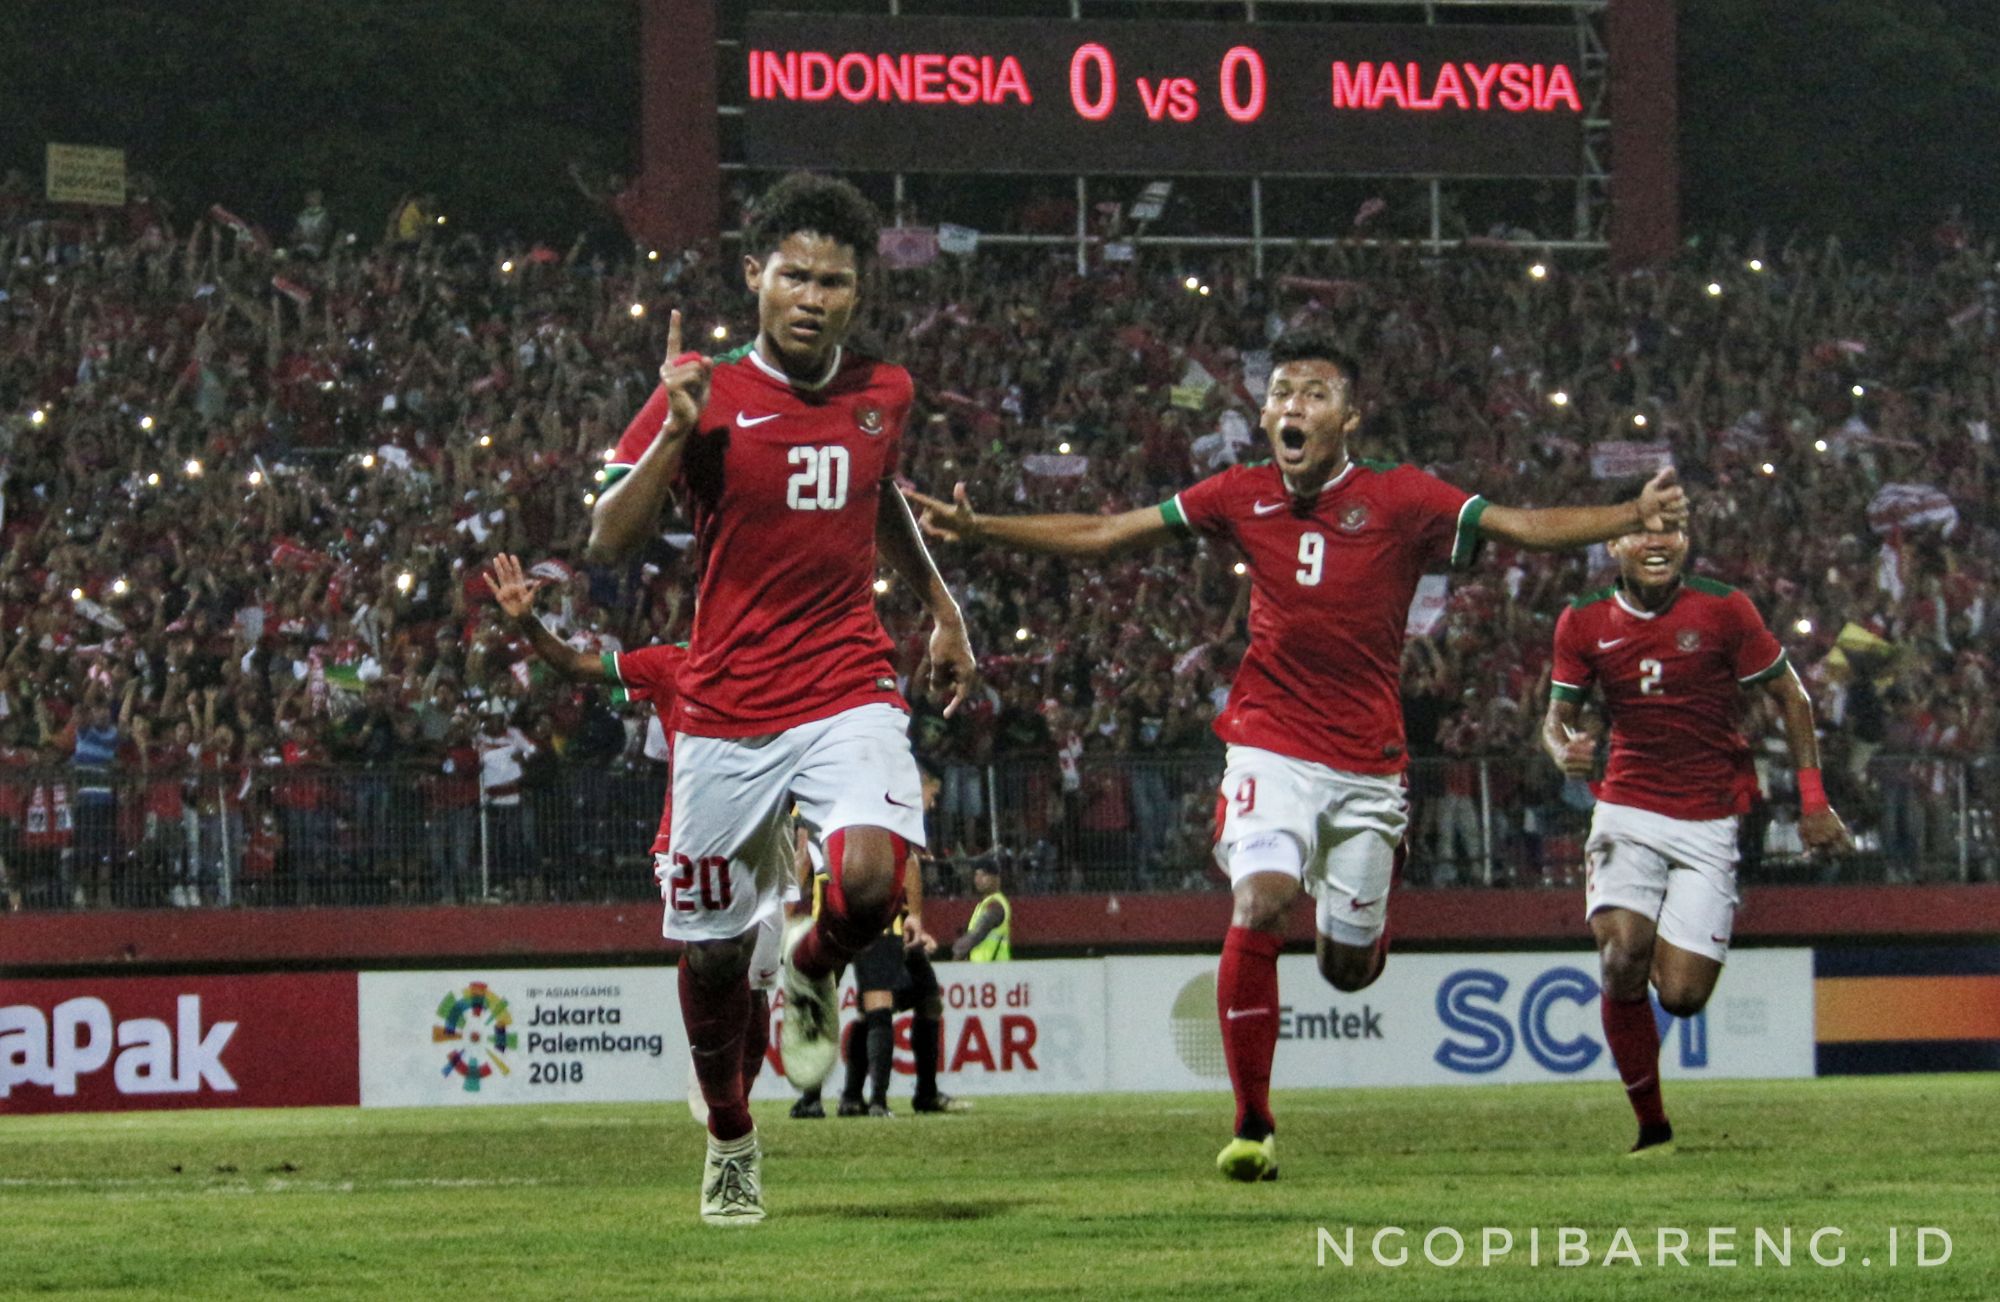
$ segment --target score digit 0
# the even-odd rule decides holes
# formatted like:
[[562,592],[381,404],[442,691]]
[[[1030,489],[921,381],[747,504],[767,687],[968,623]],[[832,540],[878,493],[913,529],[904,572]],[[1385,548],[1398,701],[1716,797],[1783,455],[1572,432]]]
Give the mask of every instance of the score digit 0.
[[[1070,66],[1070,92],[1074,109],[1082,117],[1091,121],[1101,121],[1108,117],[1115,106],[1117,94],[1115,63],[1110,53],[1101,44],[1087,43],[1075,49]],[[1099,93],[1094,99],[1087,97],[1085,81],[1087,69],[1094,65],[1099,79]]]
[[[1266,102],[1266,81],[1264,64],[1259,53],[1249,46],[1239,45],[1230,49],[1222,59],[1220,74],[1221,102],[1226,113],[1232,120],[1241,123],[1253,122],[1261,116]],[[1239,71],[1248,73],[1248,92],[1241,100],[1237,95],[1237,80]]]

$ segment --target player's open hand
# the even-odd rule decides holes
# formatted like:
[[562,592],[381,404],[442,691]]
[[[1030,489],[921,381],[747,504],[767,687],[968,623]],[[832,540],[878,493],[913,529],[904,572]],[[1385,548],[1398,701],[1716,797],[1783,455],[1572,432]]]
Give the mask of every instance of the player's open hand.
[[954,542],[971,542],[977,537],[978,517],[970,502],[965,484],[961,482],[954,485],[953,500],[949,503],[929,496],[909,487],[901,489],[905,497],[918,512],[918,523],[921,530],[932,537]]
[[949,719],[969,696],[977,674],[976,662],[963,621],[955,617],[937,622],[929,642],[927,657],[930,689],[936,695],[950,697],[941,714]]
[[484,576],[500,608],[509,618],[520,619],[532,611],[534,594],[547,583],[543,578],[526,576],[517,557],[503,553],[496,556]]
[[1665,532],[1684,528],[1688,518],[1688,506],[1684,489],[1677,483],[1677,473],[1672,465],[1661,469],[1643,488],[1638,499],[1639,509],[1644,527],[1648,532]]
[[1799,825],[1800,839],[1810,854],[1814,855],[1851,852],[1854,848],[1853,838],[1837,813],[1831,807],[1802,816]]
[[659,372],[660,382],[669,395],[670,412],[668,431],[674,434],[684,434],[692,430],[707,400],[712,363],[700,354],[683,350],[681,314],[677,308],[670,313],[666,355]]
[[1595,770],[1598,745],[1596,738],[1588,733],[1571,730],[1561,748],[1554,757],[1560,769],[1567,778],[1588,779]]

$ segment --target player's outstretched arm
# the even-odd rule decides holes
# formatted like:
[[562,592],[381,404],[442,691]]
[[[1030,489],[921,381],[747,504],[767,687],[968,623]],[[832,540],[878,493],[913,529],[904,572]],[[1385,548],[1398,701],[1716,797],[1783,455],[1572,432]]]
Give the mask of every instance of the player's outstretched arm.
[[655,529],[671,488],[679,475],[687,438],[696,424],[707,397],[711,363],[699,354],[682,352],[681,314],[677,309],[670,314],[666,359],[659,368],[661,386],[642,411],[641,418],[662,420],[657,432],[624,476],[604,489],[593,507],[591,533],[585,555],[594,564],[614,564],[638,550]]
[[1800,837],[1810,852],[1852,851],[1853,837],[1826,799],[1820,769],[1820,762],[1812,703],[1794,669],[1787,665],[1783,672],[1766,681],[1763,688],[1780,710],[1797,775],[1801,800]]
[[502,611],[528,639],[535,654],[569,681],[600,682],[605,680],[602,658],[572,648],[552,634],[533,610],[534,594],[545,584],[545,580],[525,576],[517,556],[503,553],[495,557],[485,577]]
[[1638,496],[1627,502],[1606,506],[1527,509],[1489,505],[1478,522],[1482,533],[1530,550],[1545,551],[1570,549],[1608,540],[1644,529],[1676,529],[1686,526],[1687,504],[1684,490],[1678,485],[1672,467],[1655,474]]
[[1544,749],[1567,778],[1589,778],[1595,769],[1597,746],[1595,739],[1577,727],[1580,716],[1579,705],[1573,701],[1552,699],[1542,724],[1541,741]]
[[953,501],[949,503],[906,488],[904,494],[922,513],[920,523],[924,532],[949,541],[996,544],[1018,550],[1063,555],[1095,557],[1160,545],[1177,534],[1156,505],[1112,515],[1054,514],[1019,516],[989,516],[975,512],[963,483],[954,486]]
[[950,718],[970,693],[976,674],[976,663],[961,610],[942,579],[902,496],[887,484],[879,499],[876,538],[878,549],[898,576],[920,593],[935,624],[928,648],[931,690],[950,697],[942,713]]

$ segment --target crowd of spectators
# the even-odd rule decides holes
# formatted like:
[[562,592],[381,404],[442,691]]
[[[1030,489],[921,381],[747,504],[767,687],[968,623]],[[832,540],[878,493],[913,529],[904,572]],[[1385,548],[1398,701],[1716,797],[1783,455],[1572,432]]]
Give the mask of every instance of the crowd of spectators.
[[[0,767],[0,846],[10,903],[224,903],[249,899],[556,897],[612,890],[614,860],[639,884],[661,779],[657,725],[538,672],[485,593],[483,566],[502,549],[543,568],[545,617],[576,645],[609,649],[685,637],[691,613],[687,535],[670,531],[627,569],[591,568],[581,559],[597,469],[653,383],[670,306],[717,352],[745,341],[754,317],[731,251],[570,248],[472,235],[421,194],[366,229],[315,192],[291,229],[266,232],[222,209],[178,215],[151,198],[116,211],[52,211],[0,184]],[[1519,249],[1270,249],[1263,277],[1236,251],[1078,266],[1067,247],[935,255],[873,281],[861,336],[917,377],[904,473],[931,491],[965,480],[986,509],[1110,511],[1158,501],[1199,476],[1259,453],[1254,409],[1274,335],[1307,318],[1333,330],[1364,362],[1362,452],[1416,463],[1512,506],[1606,499],[1630,471],[1669,451],[1696,499],[1695,568],[1750,591],[1819,701],[1834,798],[1902,865],[1936,857],[1977,819],[1946,815],[1961,771],[1982,797],[1995,650],[1994,251],[1955,229],[1885,262],[1855,262],[1834,245],[1716,246],[1654,270],[1618,275],[1597,258],[1538,262]],[[1209,731],[1243,645],[1244,583],[1224,548],[1191,546],[1094,568],[994,553],[941,553],[986,669],[973,704],[948,722],[917,685],[924,633],[908,594],[877,585],[911,694],[919,752],[944,778],[938,821],[946,857],[1006,853],[1035,885],[1079,884],[1113,861],[1160,885],[1203,881],[1206,817],[1221,748]],[[1405,702],[1413,755],[1498,764],[1419,764],[1413,780],[1430,880],[1515,879],[1566,861],[1587,798],[1535,755],[1554,617],[1567,597],[1608,580],[1605,555],[1542,557],[1491,549],[1408,641]],[[1777,810],[1788,793],[1781,763],[1768,784]]]

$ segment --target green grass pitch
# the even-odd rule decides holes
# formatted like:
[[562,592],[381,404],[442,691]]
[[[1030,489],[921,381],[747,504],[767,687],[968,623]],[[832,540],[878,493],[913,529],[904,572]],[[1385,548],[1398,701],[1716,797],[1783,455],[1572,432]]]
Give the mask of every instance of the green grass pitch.
[[[1669,1085],[1681,1151],[1659,1162],[1624,1161],[1632,1123],[1617,1089],[1601,1085],[1279,1092],[1281,1180],[1253,1187],[1228,1184],[1210,1166],[1229,1125],[1226,1096],[1169,1095],[986,1099],[964,1116],[798,1122],[760,1104],[769,1221],[756,1228],[709,1230],[695,1216],[701,1133],[679,1104],[380,1111],[228,1111],[0,1119],[0,1297],[28,1296],[792,1299],[799,1298],[1632,1297],[2000,1298],[2000,1091],[1991,1077],[1972,1075]],[[1423,1235],[1442,1225],[1465,1235],[1466,1258],[1447,1268],[1424,1260]],[[1913,1236],[1917,1226],[1941,1226],[1953,1239],[1945,1265],[1917,1268]],[[1756,1227],[1793,1229],[1793,1265],[1752,1259]],[[1380,1226],[1405,1227],[1408,1265],[1376,1265],[1367,1246]],[[1805,1238],[1825,1225],[1843,1230],[1844,1266],[1813,1265]],[[1738,1227],[1734,1269],[1706,1265],[1708,1226]],[[1689,1230],[1688,1266],[1655,1264],[1658,1227]],[[1586,1230],[1591,1265],[1555,1266],[1556,1231]],[[1355,1226],[1356,1264],[1319,1263],[1319,1226],[1341,1239]],[[1478,1264],[1486,1226],[1511,1231],[1515,1250],[1489,1267]],[[1599,1264],[1624,1226],[1645,1264]],[[1901,1265],[1887,1265],[1889,1228],[1899,1228]],[[1529,1228],[1541,1230],[1541,1265],[1528,1262]]]

